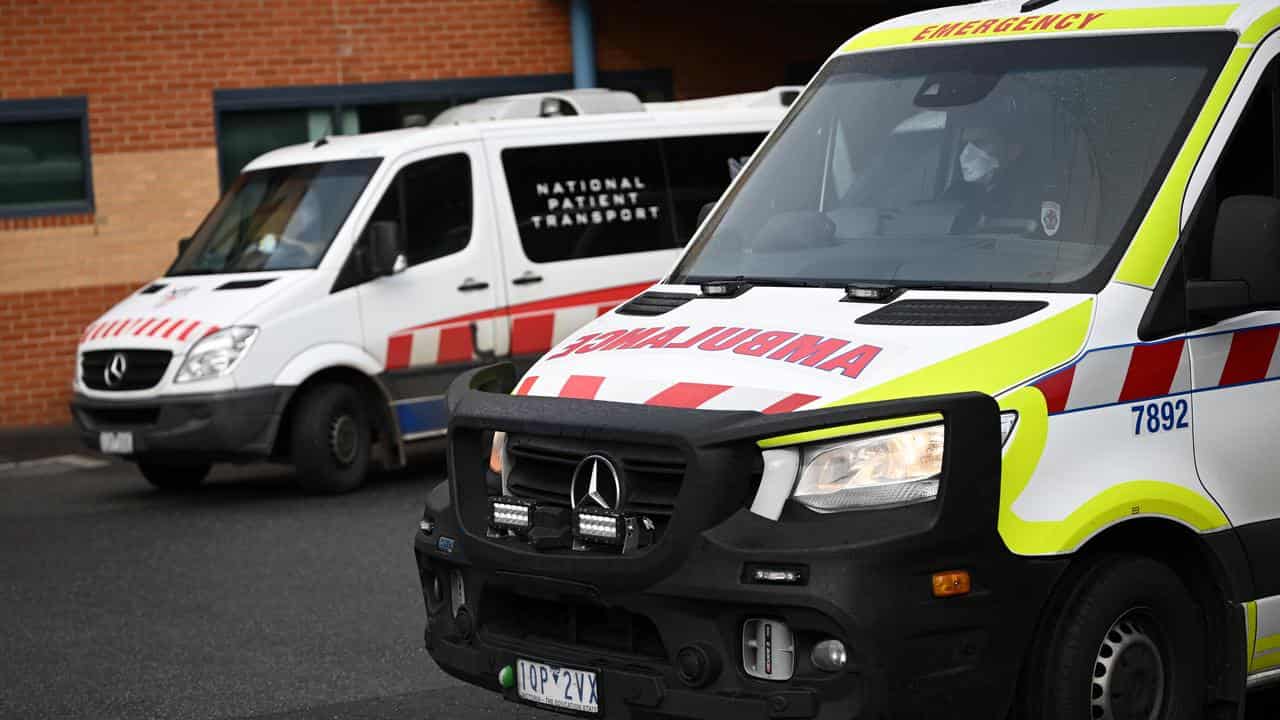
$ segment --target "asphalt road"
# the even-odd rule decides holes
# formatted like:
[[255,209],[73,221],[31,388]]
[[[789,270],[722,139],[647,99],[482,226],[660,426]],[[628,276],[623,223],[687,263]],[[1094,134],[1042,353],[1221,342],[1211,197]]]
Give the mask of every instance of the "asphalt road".
[[[236,718],[381,720],[385,718],[507,718],[547,720],[555,716],[504,702],[495,695],[464,686],[437,669],[421,646],[422,604],[410,547],[428,479],[441,474],[438,460],[418,464],[412,471],[380,476],[359,493],[330,498],[305,496],[293,488],[287,469],[264,466],[216,469],[208,486],[186,496],[156,493],[127,464],[102,464],[88,456],[27,464],[12,462],[64,451],[30,442],[0,446],[0,718],[140,718],[193,719]],[[1263,697],[1250,708],[1249,720],[1280,717],[1275,697]]]

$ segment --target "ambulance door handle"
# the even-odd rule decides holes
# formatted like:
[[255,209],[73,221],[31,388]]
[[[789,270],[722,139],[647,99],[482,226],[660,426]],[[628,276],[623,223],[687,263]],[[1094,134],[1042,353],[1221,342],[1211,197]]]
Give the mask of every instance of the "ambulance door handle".
[[512,281],[516,285],[528,285],[542,282],[543,278],[531,271],[526,271],[526,272]]
[[473,278],[467,278],[457,289],[461,292],[470,292],[484,290],[489,288],[489,283],[482,281],[478,281]]

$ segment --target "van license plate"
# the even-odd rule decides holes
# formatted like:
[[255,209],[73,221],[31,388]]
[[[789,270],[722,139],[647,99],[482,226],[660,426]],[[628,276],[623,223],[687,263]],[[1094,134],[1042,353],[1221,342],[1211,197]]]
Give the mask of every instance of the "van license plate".
[[100,449],[102,453],[125,455],[132,454],[134,450],[133,436],[132,432],[100,432]]
[[597,677],[595,672],[557,667],[544,663],[520,659],[517,663],[517,686],[519,698],[544,705],[581,712],[598,713]]

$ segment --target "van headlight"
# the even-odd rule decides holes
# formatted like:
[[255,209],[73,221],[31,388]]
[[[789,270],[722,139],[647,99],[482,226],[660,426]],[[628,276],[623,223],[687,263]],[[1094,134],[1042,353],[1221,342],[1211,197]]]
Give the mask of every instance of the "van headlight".
[[[792,495],[794,500],[815,511],[826,512],[908,505],[933,501],[938,495],[945,445],[945,432],[942,423],[893,433],[802,448],[799,477]],[[1010,412],[1001,415],[1002,444],[1008,440],[1016,424],[1017,414]]]
[[256,339],[259,329],[252,326],[237,326],[223,329],[207,336],[197,342],[188,353],[176,377],[176,382],[186,382],[220,377],[231,372]]

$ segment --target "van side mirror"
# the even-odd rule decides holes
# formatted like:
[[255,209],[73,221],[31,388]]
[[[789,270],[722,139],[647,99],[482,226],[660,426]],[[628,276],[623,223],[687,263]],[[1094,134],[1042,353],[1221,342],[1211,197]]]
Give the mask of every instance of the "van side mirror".
[[178,240],[178,255],[180,256],[184,254],[191,244],[192,239],[189,235],[188,237],[183,237]]
[[406,263],[403,250],[401,246],[399,229],[397,221],[382,220],[371,223],[366,231],[368,247],[368,265],[370,273],[373,277],[381,277],[395,274],[405,269]]
[[1212,242],[1209,279],[1205,281],[1190,281],[1187,287],[1187,306],[1189,311],[1203,313],[1222,318],[1259,308],[1280,307],[1280,199],[1264,196],[1234,196],[1224,200],[1219,209]]

